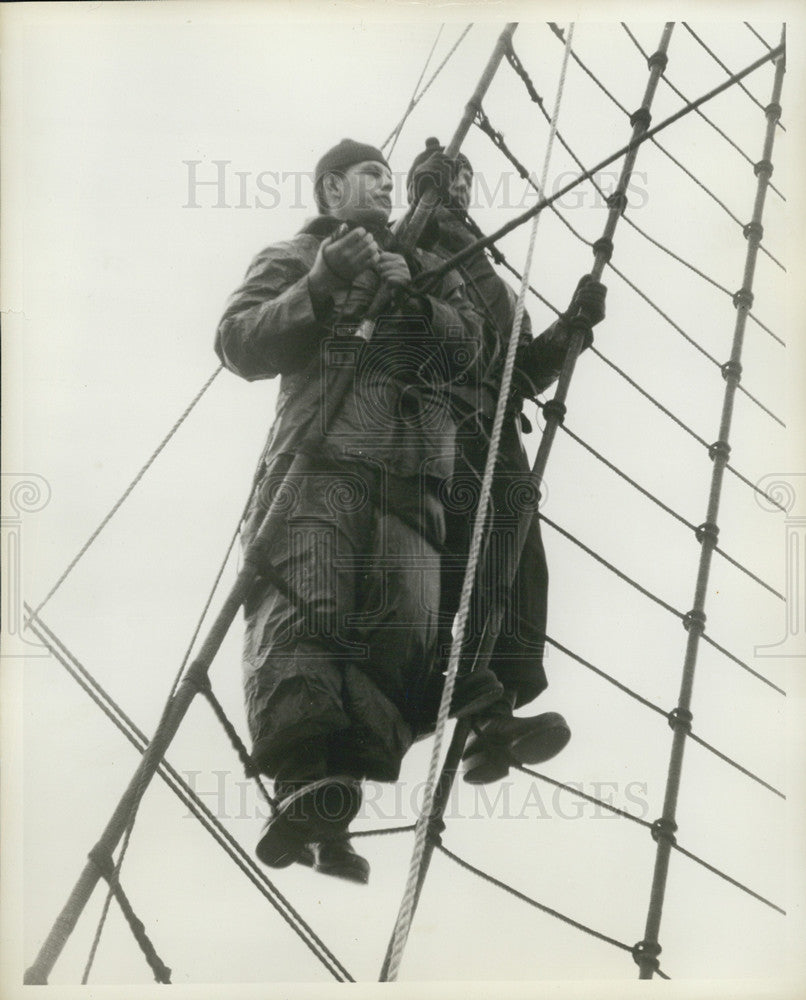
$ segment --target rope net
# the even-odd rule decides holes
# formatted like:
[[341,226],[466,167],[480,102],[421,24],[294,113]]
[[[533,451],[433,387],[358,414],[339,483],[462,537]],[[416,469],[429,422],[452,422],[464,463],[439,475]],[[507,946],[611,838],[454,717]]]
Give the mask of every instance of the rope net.
[[[643,217],[639,223],[632,217],[629,205],[624,215],[619,237],[628,245],[622,249],[619,243],[616,254],[620,264],[606,262],[608,270],[616,274],[622,284],[609,281],[608,319],[597,334],[597,344],[581,367],[577,379],[582,383],[574,389],[574,429],[562,425],[564,435],[558,439],[570,438],[600,469],[599,475],[615,475],[636,494],[635,504],[651,505],[658,519],[672,520],[696,536],[691,542],[689,566],[693,566],[701,539],[698,534],[704,526],[698,526],[703,481],[713,460],[714,444],[709,443],[709,426],[713,435],[713,421],[708,424],[691,404],[696,391],[706,401],[708,392],[714,399],[725,383],[724,361],[730,352],[727,331],[737,308],[748,311],[745,302],[735,303],[736,274],[712,273],[711,267],[695,260],[693,248],[672,244]],[[578,580],[593,571],[585,565],[595,561],[608,572],[614,573],[676,620],[690,628],[693,621],[676,606],[677,595],[666,601],[663,568],[652,566],[645,558],[636,563],[641,569],[649,569],[646,585],[635,565],[622,569],[618,559],[612,559],[581,541],[576,532],[587,537],[578,525],[584,522],[594,492],[598,495],[600,482],[605,496],[612,487],[591,473],[590,485],[580,490],[584,495],[582,504],[574,492],[550,475],[548,483],[552,511],[558,511],[558,521],[546,514],[543,523],[580,551],[576,562],[562,556],[559,546],[547,538],[547,546],[551,545],[550,563],[559,578],[553,582],[554,611],[563,599],[557,595],[569,592],[568,580]],[[645,645],[649,629],[636,625],[634,636],[620,633],[617,642],[604,644],[594,656],[583,649],[574,651],[575,643],[562,641],[573,633],[573,616],[568,611],[559,615],[557,638],[548,638],[549,645],[560,657],[603,679],[614,698],[623,698],[646,710],[646,725],[655,727],[672,724],[672,729],[680,720],[673,715],[674,694],[658,670],[649,673],[636,665],[646,663]],[[127,490],[35,610],[29,609],[31,629],[124,734],[142,753],[148,742],[103,689],[47,628],[37,614],[58,588],[61,587],[77,562],[101,533],[219,372],[214,372]],[[177,772],[164,763],[159,774],[179,797],[194,804],[194,813],[289,924],[333,977],[344,982],[353,978],[334,955],[268,880],[264,872],[249,859],[200,801],[195,800]],[[743,870],[740,877],[728,873],[715,856],[708,858],[677,844],[674,833],[648,818],[617,807],[600,796],[587,794],[566,781],[521,767],[522,777],[541,780],[567,795],[577,795],[585,802],[643,829],[656,843],[663,842],[716,880],[758,901],[763,907],[784,913],[771,895],[757,890],[763,886],[763,877],[758,886]],[[655,942],[647,939],[630,945],[624,935],[601,930],[588,921],[578,920],[562,909],[536,900],[538,894],[521,890],[511,880],[491,873],[467,859],[464,849],[458,854],[442,843],[451,838],[450,820],[447,831],[435,836],[434,844],[445,857],[481,879],[549,916],[613,946],[616,950],[629,952],[640,967],[666,978],[653,949]],[[761,775],[764,774],[763,760],[744,760],[728,742],[723,742],[724,728],[714,715],[704,715],[704,730],[715,729],[714,742],[707,741],[688,726],[685,737],[706,751],[706,754],[721,768],[724,782],[740,779],[775,799],[784,797],[777,785]],[[582,222],[571,221],[568,210],[559,201],[549,205],[550,211],[534,217],[544,219],[538,258],[550,270],[549,247],[553,255],[563,255],[584,263],[583,253],[596,250],[596,231],[585,232]],[[620,455],[639,456],[638,462],[655,455],[664,442],[674,435],[694,446],[686,453],[689,486],[678,489],[676,498],[661,481],[652,482],[651,477],[630,476]],[[683,162],[686,158],[673,143],[674,133],[671,129],[668,137],[663,133],[663,145],[653,137],[643,151],[649,157],[650,149],[657,152],[651,162],[654,167],[664,159],[677,168],[682,177],[679,183],[690,185],[686,195],[690,202],[682,202],[679,207],[700,210],[700,200],[706,194],[707,202],[721,208],[723,214],[746,230],[747,222],[738,212],[749,210],[747,204],[730,209]],[[691,314],[691,308],[681,317],[675,311],[675,306],[683,311],[685,296],[670,304],[662,298],[663,282],[657,280],[653,268],[670,268],[698,287],[695,302],[720,300],[723,303],[722,330],[706,329]],[[516,54],[513,49],[508,60],[525,91],[519,113],[525,113],[523,108],[534,110],[535,128],[542,117],[551,125],[540,93],[552,84],[547,70],[539,75],[536,69],[541,62],[528,46],[520,45]],[[744,454],[737,449],[738,472],[731,463],[724,465],[735,479],[725,481],[726,501],[747,515],[747,504],[765,498],[772,507],[782,507],[776,497],[758,484],[759,477],[744,465]],[[784,423],[773,406],[765,401],[778,398],[774,385],[758,387],[758,394],[751,394],[740,382],[736,387],[745,411],[737,410],[740,432],[759,427],[757,421],[768,420],[771,426],[763,433],[771,435]],[[783,600],[783,594],[753,569],[752,553],[737,550],[735,559],[733,546],[739,540],[729,533],[724,534],[727,552],[719,545],[713,547],[731,571],[738,571],[742,578],[742,584],[766,599]],[[716,652],[706,669],[725,672],[725,664],[740,667],[755,691],[760,683],[763,699],[783,694],[785,689],[763,672],[755,670],[739,655],[711,638],[711,622],[702,638]],[[108,858],[99,858],[104,878],[109,878],[111,899],[115,895],[156,976],[167,976],[167,966],[158,958],[143,925],[135,915],[118,880],[123,856],[110,873]],[[497,131],[496,119],[506,117],[506,108],[497,108],[492,100],[489,109],[480,112],[477,125],[531,189],[542,188],[546,193],[553,189],[545,183],[538,185],[533,180],[527,166],[516,155],[503,131]],[[699,362],[679,347],[673,347],[670,333],[678,336],[687,351],[691,348],[709,363],[696,377],[697,389],[669,395],[669,385],[656,377],[654,369],[659,350],[676,372],[687,373]],[[538,330],[540,311],[557,314],[559,311],[550,301],[566,298],[568,289],[552,285],[550,274],[539,272],[524,282],[518,308],[522,308],[527,290],[538,304],[532,319]],[[602,147],[597,152],[585,148],[584,137],[576,134],[573,114],[567,114],[563,129],[557,131],[557,139],[577,174],[601,157]],[[628,117],[631,114],[591,68],[589,56],[566,47],[580,76],[568,85],[576,87],[571,99],[574,99],[581,89],[581,80],[591,84]],[[523,259],[523,236],[516,231],[490,246],[490,255],[502,272],[521,278],[519,269],[507,259]],[[440,70],[453,55],[469,29],[467,28],[427,83],[421,88],[428,66],[424,67],[403,117],[388,138],[387,145],[396,143],[411,112],[429,87],[436,82]],[[762,312],[772,326],[756,320],[753,332],[756,339],[746,345],[754,357],[765,357],[764,350],[779,350],[784,342],[775,329],[775,321]],[[231,722],[221,701],[207,688],[201,688],[212,707],[215,718],[224,728],[243,764],[249,763],[236,726]],[[630,418],[600,404],[601,389],[596,380],[608,379],[621,388],[629,387],[623,398],[634,397],[629,406]],[[357,829],[356,836],[419,832],[410,822],[380,829]],[[627,308],[635,311],[629,337],[610,332],[619,322],[611,315],[628,316]],[[587,179],[588,191],[606,202],[609,196],[599,172]],[[648,55],[639,40],[639,32],[623,25],[625,41],[646,59]],[[772,273],[780,271],[780,261],[764,245],[759,245],[762,258],[770,262],[765,278],[770,279]],[[714,140],[724,142],[724,132],[718,127],[719,113],[699,113],[708,121]],[[617,589],[608,590],[607,614],[618,617],[627,613],[618,606]],[[756,136],[764,124],[764,113],[758,113],[757,101],[748,99]],[[623,513],[620,518],[632,532],[641,521],[631,513]],[[647,274],[634,276],[632,268],[640,264],[646,272],[645,260],[654,254]],[[555,659],[550,662],[551,682],[555,684],[559,672]],[[550,30],[564,42],[570,41],[569,36],[555,25]],[[707,32],[689,33],[693,44],[707,39]],[[674,964],[679,974],[683,974],[684,956],[676,955]],[[481,212],[480,218],[488,232],[501,222],[498,217],[491,226]],[[610,754],[625,750],[623,741],[615,740]],[[677,97],[687,100],[673,87],[665,73],[661,77]],[[396,971],[402,957],[402,946],[398,946],[393,969]],[[753,157],[735,152],[739,159],[749,162],[752,176]],[[170,693],[173,694],[187,660],[187,653]],[[497,843],[506,838],[506,826],[495,835]],[[748,40],[761,39],[749,24]],[[670,671],[672,668],[669,654],[659,654]],[[560,692],[568,690],[569,680],[560,678]],[[757,92],[763,70],[752,77]],[[630,555],[629,536],[623,537],[624,551]],[[640,549],[651,550],[651,540],[647,536]],[[637,731],[654,734],[652,739],[660,739],[655,728]],[[604,670],[598,663],[614,663],[612,670]],[[577,526],[573,532],[564,526],[576,520]],[[533,850],[545,853],[536,839]],[[759,294],[759,308],[769,303]],[[608,923],[606,910],[602,912],[602,924]],[[641,328],[643,341],[636,336],[636,328]],[[136,895],[139,907],[144,906],[139,892]],[[742,232],[737,233],[737,245],[742,243]],[[585,740],[584,724],[578,738]],[[737,651],[746,648],[746,643],[736,645]],[[742,683],[733,678],[724,684]],[[574,487],[584,478],[580,472]],[[732,576],[731,587],[738,586]],[[198,635],[197,627],[190,646]],[[443,919],[451,920],[446,910]],[[436,47],[431,48],[429,63]],[[645,505],[633,509],[645,511]],[[715,623],[715,635],[721,635]],[[702,454],[707,449],[711,459]],[[673,648],[679,650],[681,639]],[[558,445],[562,461],[562,445]],[[613,147],[613,141],[603,151]],[[629,307],[618,302],[629,302]]]

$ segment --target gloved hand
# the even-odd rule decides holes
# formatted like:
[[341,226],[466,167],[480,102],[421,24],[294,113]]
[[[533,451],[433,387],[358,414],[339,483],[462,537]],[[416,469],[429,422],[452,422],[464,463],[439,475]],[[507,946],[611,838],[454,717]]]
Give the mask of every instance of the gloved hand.
[[362,272],[368,268],[377,266],[381,258],[381,252],[372,234],[360,227],[342,233],[343,226],[333,236],[326,238],[320,245],[315,261],[308,275],[309,284],[316,295],[326,295],[347,286]]
[[419,200],[427,190],[431,189],[437,192],[440,204],[447,204],[449,200],[449,190],[456,173],[456,161],[449,158],[444,152],[437,150],[413,170],[410,182],[411,188],[410,199]]
[[607,290],[604,284],[593,279],[592,275],[586,274],[580,279],[574,292],[568,310],[562,315],[564,320],[571,319],[580,313],[587,319],[591,326],[595,326],[605,318],[605,302]]

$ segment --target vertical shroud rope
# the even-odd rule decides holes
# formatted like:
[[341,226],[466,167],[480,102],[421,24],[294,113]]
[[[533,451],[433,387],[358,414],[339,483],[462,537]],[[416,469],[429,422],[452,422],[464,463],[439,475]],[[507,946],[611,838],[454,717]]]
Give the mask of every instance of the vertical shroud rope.
[[662,816],[658,823],[656,856],[643,942],[636,946],[640,979],[651,979],[657,969],[661,949],[658,940],[670,859],[676,828],[676,809],[681,780],[684,750],[692,719],[691,708],[695,670],[700,638],[704,634],[706,617],[704,611],[712,554],[718,538],[717,522],[723,477],[730,453],[729,437],[735,396],[741,375],[741,358],[746,321],[752,302],[752,286],[761,237],[763,208],[772,170],[771,158],[778,120],[781,114],[780,100],[785,70],[785,51],[777,57],[771,102],[765,109],[767,124],[762,158],[756,165],[757,184],[752,221],[745,229],[748,242],[742,287],[736,298],[736,318],[730,359],[723,368],[726,384],[724,393],[718,440],[712,448],[713,464],[705,524],[708,530],[701,533],[701,549],[695,587],[694,606],[683,621],[688,631],[678,705],[674,713],[675,721]]
[[[454,636],[436,724],[434,742],[424,793],[424,802],[416,827],[415,840],[407,882],[393,933],[389,962],[385,975],[387,982],[396,979],[412,920],[434,799],[438,768],[470,607],[471,597],[488,514],[493,476],[509,394],[532,263],[540,214],[533,218],[523,278],[516,305],[489,447],[473,529],[468,560],[464,576]],[[573,36],[573,23],[569,28],[546,149],[540,186],[541,195],[545,189]]]

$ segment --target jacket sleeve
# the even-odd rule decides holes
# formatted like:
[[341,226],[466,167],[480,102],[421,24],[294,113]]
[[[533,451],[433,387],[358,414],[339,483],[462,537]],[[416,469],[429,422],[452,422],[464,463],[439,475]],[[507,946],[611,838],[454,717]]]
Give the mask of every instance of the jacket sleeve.
[[[541,334],[529,343],[520,343],[516,359],[516,367],[519,373],[527,379],[531,390],[530,395],[537,395],[545,391],[559,378],[565,357],[567,341],[565,323],[562,315]],[[581,353],[589,347],[592,342],[592,338],[582,345]]]
[[483,320],[467,297],[462,279],[457,271],[450,271],[442,280],[438,295],[428,294],[419,297],[425,307],[431,332],[434,338],[444,343],[446,347],[445,354],[451,376],[467,378],[475,382],[482,379],[486,367],[484,329]]
[[249,381],[268,378],[303,368],[313,355],[321,338],[327,334],[329,328],[318,306],[316,312],[309,290],[307,278],[310,267],[302,256],[289,244],[279,244],[261,253],[253,262],[242,285],[231,297],[216,332],[215,349],[223,364],[229,369]]

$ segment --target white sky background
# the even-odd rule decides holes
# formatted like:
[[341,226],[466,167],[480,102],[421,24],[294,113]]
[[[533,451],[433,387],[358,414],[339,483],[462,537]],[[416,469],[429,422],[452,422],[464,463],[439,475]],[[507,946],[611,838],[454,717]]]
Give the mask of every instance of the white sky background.
[[[507,15],[497,10],[427,8],[417,21],[379,22],[370,7],[337,24],[310,5],[234,4],[14,5],[4,9],[4,302],[9,366],[20,392],[5,429],[6,470],[40,474],[53,491],[49,505],[25,521],[26,598],[36,605],[214,368],[213,333],[224,304],[258,249],[295,232],[312,212],[308,173],[321,152],[346,135],[379,144],[400,117],[442,17],[449,17],[433,66],[471,18],[477,24],[404,128],[391,165],[403,174],[429,134],[448,141]],[[240,511],[273,410],[275,383],[248,384],[224,372],[42,615],[145,732],[151,732]],[[694,744],[688,744],[678,813],[679,843],[796,913],[790,922],[674,853],[661,932],[663,969],[676,979],[761,980],[794,977],[802,866],[786,805]],[[25,836],[11,864],[4,850],[6,892],[16,893],[4,933],[21,951],[8,996],[45,936],[135,767],[137,755],[53,659],[5,660],[6,735],[23,733],[6,765],[6,795],[24,782],[24,801],[5,837]],[[177,984],[329,982],[328,974],[158,779],[143,802],[121,880]],[[642,938],[655,852],[648,832],[513,773],[489,819],[480,793],[461,782],[444,843],[461,856],[549,906],[630,944]],[[619,980],[637,976],[631,958],[500,892],[436,854],[401,969],[401,980]],[[668,710],[676,704],[685,639],[682,627],[547,527],[551,635]],[[653,821],[661,812],[671,733],[664,721],[552,648],[548,656],[549,690],[532,708],[563,712],[575,735],[567,750],[543,769]],[[548,515],[681,611],[691,608],[699,548],[690,534],[559,433],[546,478]],[[567,425],[695,524],[704,519],[711,465],[703,451],[593,356],[584,357],[571,390]],[[411,849],[409,834],[358,841],[373,866],[369,887],[353,886],[294,867],[271,875],[358,981],[376,980],[401,896]],[[724,383],[720,374],[610,271],[607,315],[595,343],[710,442],[716,438]],[[774,785],[791,789],[803,700],[785,700],[701,643],[693,706],[696,732]],[[639,150],[630,217],[731,290],[740,288],[746,245],[738,227],[653,146]],[[613,262],[720,361],[729,356],[735,313],[729,299],[619,224]],[[784,633],[784,605],[715,555],[706,610],[710,634],[750,665],[796,693],[803,661],[755,656]],[[261,826],[251,788],[242,814],[239,765],[205,702],[194,704],[167,758],[211,793],[225,771],[221,818],[250,851]],[[772,180],[790,197],[791,214],[768,193],[764,243],[797,274],[802,33],[795,27]],[[783,517],[763,512],[747,488],[727,473],[720,522],[722,547],[781,591],[785,586]],[[690,116],[659,139],[747,222],[757,184],[751,167],[704,123]],[[631,135],[624,117],[575,65],[570,66],[559,127],[587,167],[618,149]],[[640,106],[647,66],[617,23],[583,23],[576,28],[575,49],[630,111]],[[732,462],[754,482],[766,474],[803,470],[796,442],[740,393],[735,406]],[[745,338],[744,385],[797,428],[800,354],[786,351],[750,321]],[[512,70],[504,63],[483,106],[520,159],[539,173],[548,129]],[[474,128],[464,146],[478,173],[476,221],[488,232],[535,201],[486,137]],[[532,284],[563,309],[591,253],[546,212],[540,224]],[[735,70],[765,51],[740,21],[748,16],[772,45],[779,39],[781,6],[756,23],[750,8],[734,7],[729,25],[704,6],[692,25]],[[552,107],[563,49],[541,19],[567,20],[576,12],[531,6],[514,44],[548,107]],[[137,997],[149,995],[150,974],[114,904],[90,982],[137,985]],[[801,333],[792,286],[766,256],[758,256],[754,313],[790,343]],[[408,754],[399,789],[372,787],[365,827],[414,822],[413,797],[426,772],[430,742]],[[691,98],[720,83],[725,76],[679,24],[673,35],[667,76]],[[703,109],[756,160],[761,157],[764,115],[735,89]],[[103,899],[98,890],[50,979],[64,996],[79,980]],[[211,670],[213,685],[242,733],[238,622]],[[590,240],[600,236],[606,214],[588,186],[562,200],[568,220]],[[187,160],[198,160],[198,179],[215,178],[214,160],[227,161],[224,208],[212,186],[198,188],[190,209]],[[633,29],[645,50],[655,51],[667,12],[645,6]],[[263,171],[288,172],[277,203],[257,187]],[[679,109],[679,99],[660,82],[652,123]],[[767,104],[774,70],[768,65],[746,83]],[[526,228],[501,243],[512,263],[523,264]],[[566,181],[575,167],[556,146],[550,184]],[[527,304],[538,331],[553,315],[531,296]],[[487,202],[508,172],[509,202]]]

